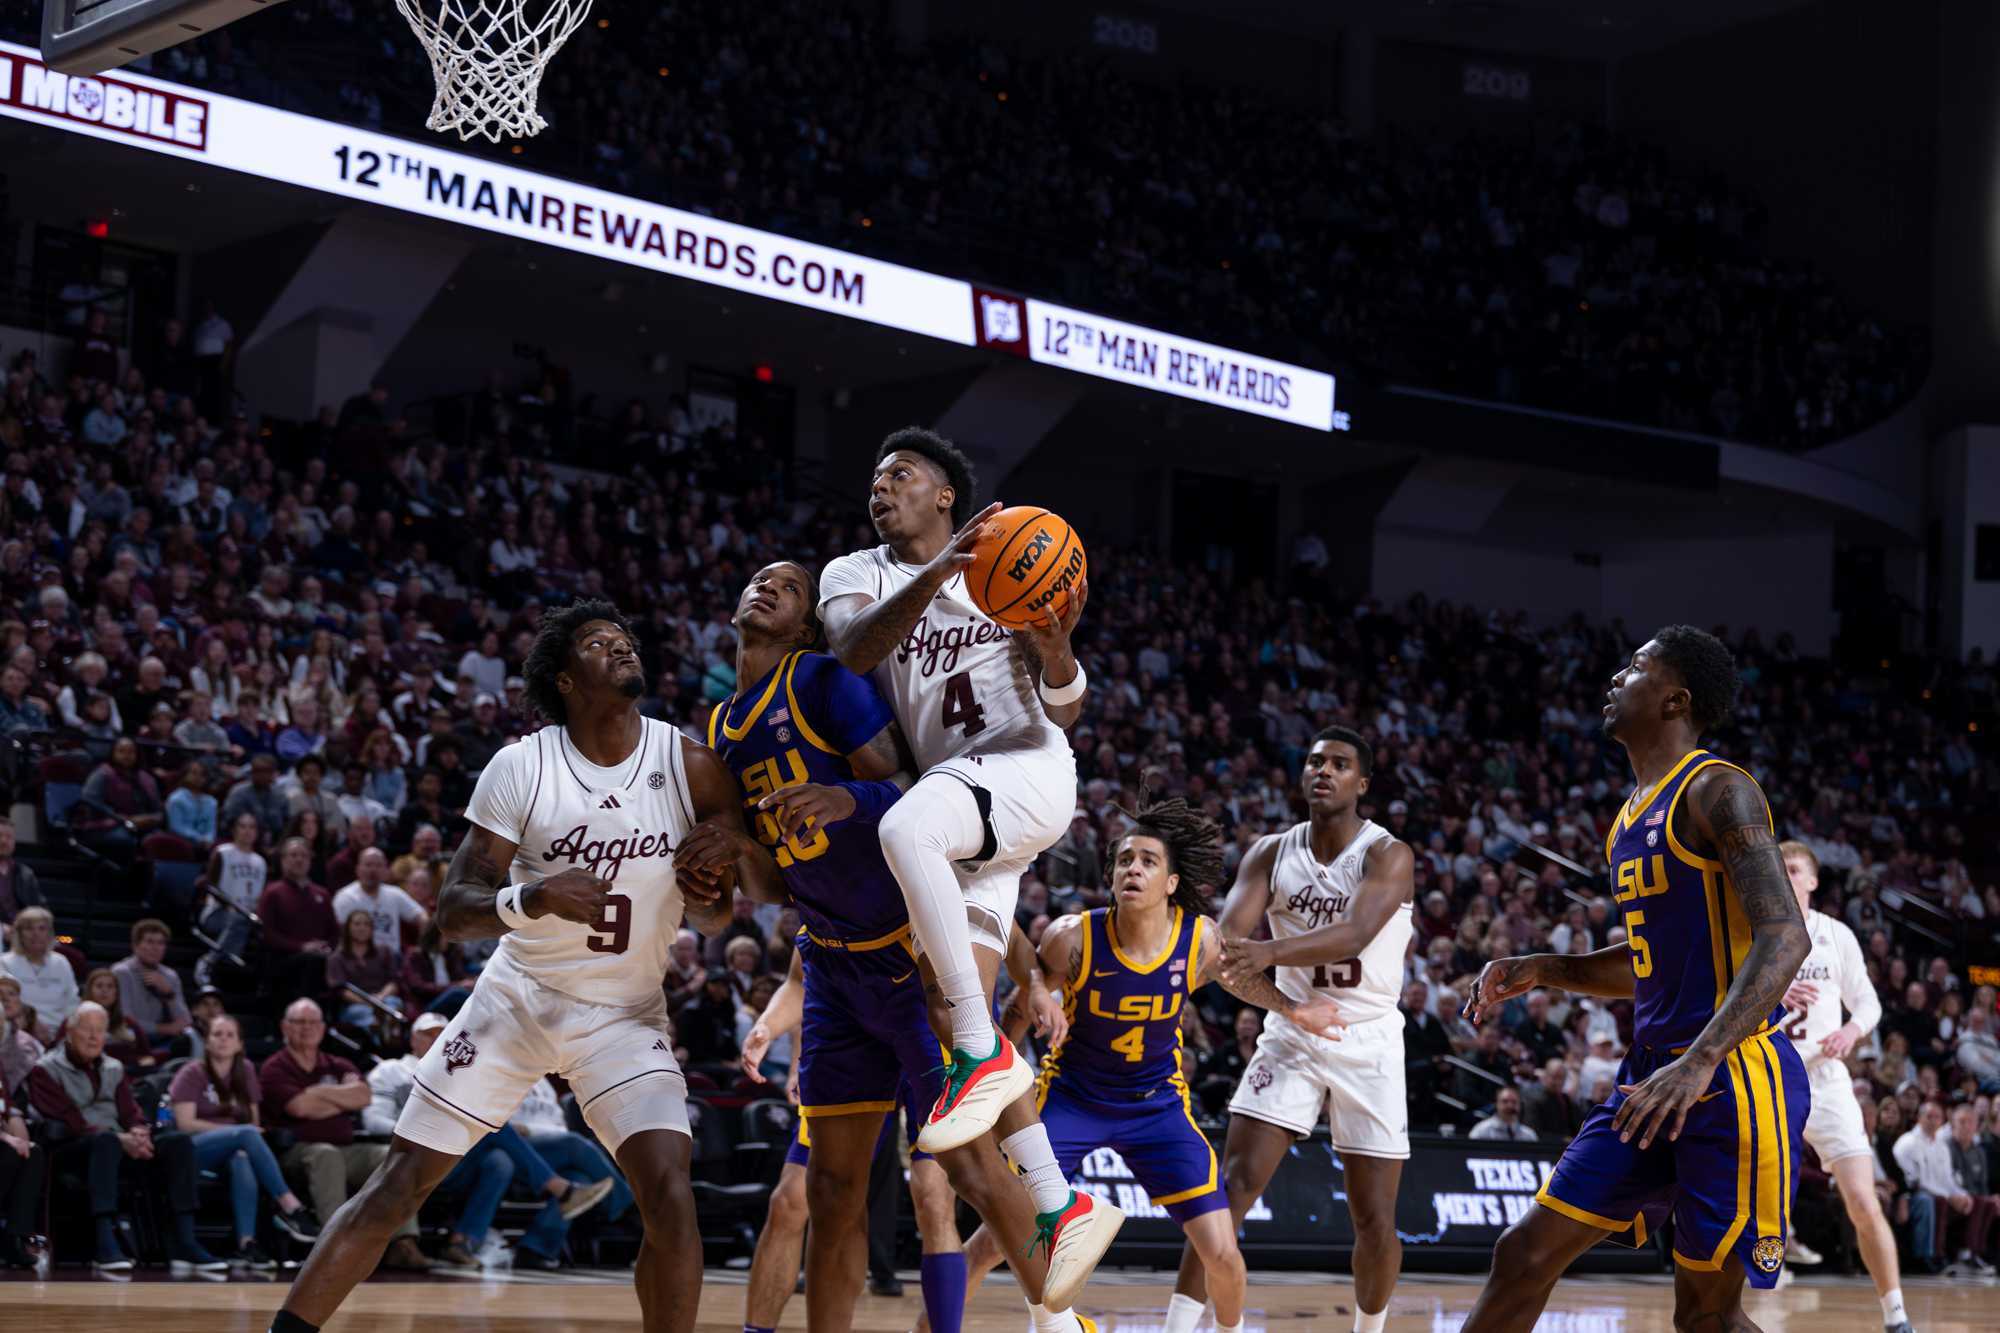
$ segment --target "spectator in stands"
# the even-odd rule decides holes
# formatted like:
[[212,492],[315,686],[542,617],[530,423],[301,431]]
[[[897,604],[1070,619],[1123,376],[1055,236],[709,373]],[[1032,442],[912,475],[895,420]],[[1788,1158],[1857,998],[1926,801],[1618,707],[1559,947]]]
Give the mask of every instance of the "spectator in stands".
[[720,971],[712,971],[707,977],[701,994],[682,1009],[675,1019],[677,1032],[693,1060],[689,1071],[707,1076],[720,1087],[733,1087],[738,1053],[736,1013],[738,1007],[729,977]]
[[207,793],[208,769],[198,760],[188,762],[182,770],[179,784],[167,797],[165,809],[167,831],[188,841],[198,857],[206,856],[217,840],[218,801]]
[[1503,1087],[1495,1093],[1494,1114],[1474,1125],[1467,1136],[1472,1140],[1536,1141],[1536,1132],[1521,1122],[1522,1099],[1518,1090],[1512,1087]]
[[1424,980],[1411,980],[1405,985],[1401,1007],[1403,1013],[1408,1109],[1411,1123],[1432,1126],[1438,1124],[1442,1115],[1436,1097],[1439,1083],[1449,1076],[1445,1058],[1453,1053],[1452,1043],[1441,1021],[1428,1010],[1429,986]]
[[350,985],[400,1015],[402,1008],[399,992],[402,967],[401,951],[377,943],[374,917],[368,909],[358,906],[343,914],[335,909],[342,922],[340,944],[328,957],[326,965],[327,986],[334,992],[341,1023],[376,1031],[386,1037],[389,1029],[378,1021],[382,1015],[371,1005],[349,992]]
[[506,742],[506,738],[496,725],[498,709],[496,694],[481,691],[472,698],[471,717],[453,727],[452,738],[457,742],[459,758],[468,772],[477,773],[488,764]]
[[1565,1058],[1553,1058],[1544,1064],[1537,1079],[1523,1094],[1523,1120],[1539,1139],[1566,1142],[1575,1136],[1590,1108],[1571,1089],[1573,1072]]
[[1937,1221],[1931,1232],[1932,1249],[1917,1256],[1927,1270],[1934,1273],[1946,1270],[1942,1255],[1946,1247],[1950,1216],[1955,1213],[1970,1219],[1976,1210],[1982,1214],[1983,1223],[1991,1225],[1990,1209],[1979,1209],[1969,1194],[1960,1186],[1953,1171],[1948,1135],[1942,1132],[1945,1117],[1942,1106],[1934,1100],[1925,1102],[1918,1112],[1917,1123],[1897,1138],[1892,1152],[1911,1190],[1930,1196],[1937,1213]]
[[69,958],[55,950],[54,918],[47,908],[38,906],[24,909],[14,918],[10,950],[0,957],[0,970],[5,970],[17,982],[24,1005],[33,1011],[35,1020],[34,1037],[45,1045],[53,1041],[57,1029],[63,1025],[80,1001],[78,980]]
[[0,970],[0,1093],[18,1088],[35,1062],[45,1051],[44,1044],[33,1035],[34,1019],[32,1011],[22,1002],[20,983],[10,974]]
[[163,824],[163,801],[152,775],[140,768],[138,744],[131,737],[120,737],[112,743],[108,761],[96,767],[84,784],[81,798],[88,812],[73,824],[82,843],[120,869],[132,865],[144,836]]
[[33,734],[48,732],[51,728],[48,712],[42,701],[28,693],[30,679],[19,667],[10,664],[0,671],[0,733],[21,742]]
[[2000,1216],[2000,1199],[1991,1188],[1991,1152],[1981,1141],[1981,1111],[1969,1102],[1953,1107],[1950,1117],[1951,1135],[1950,1149],[1954,1171],[1959,1182],[1975,1202],[1975,1213],[1983,1217],[1985,1227],[1975,1233],[1973,1215],[1968,1215],[1965,1233],[1965,1252],[1970,1254],[1970,1262],[1961,1256],[1961,1270],[1981,1274],[1992,1273],[1993,1267],[1984,1257],[1988,1249],[1988,1232],[1995,1218]]
[[[1511,1083],[1513,1060],[1502,1044],[1502,1034],[1497,1024],[1487,1024],[1480,1027],[1472,1048],[1463,1052],[1459,1058],[1474,1069],[1460,1068],[1455,1070],[1453,1094],[1468,1108],[1492,1105],[1495,1089],[1501,1083]],[[1483,1072],[1487,1077],[1474,1073],[1473,1069]]]
[[[40,1234],[44,1200],[43,1189],[47,1160],[42,1146],[32,1141],[23,1114],[24,1106],[15,1100],[11,1090],[20,1082],[9,1073],[0,1088],[0,1223],[6,1228],[0,1235],[0,1267],[16,1268],[32,1266],[23,1244],[27,1237]],[[0,1041],[4,1041],[4,1023],[0,1023]],[[0,1071],[5,1069],[4,1056],[0,1056]]]
[[209,854],[203,878],[208,905],[199,917],[201,932],[216,944],[196,961],[195,974],[198,985],[208,985],[218,964],[225,955],[246,961],[253,915],[257,910],[266,884],[270,881],[266,860],[256,850],[261,831],[255,812],[243,810],[229,824],[230,842],[217,844]]
[[228,1177],[236,1232],[235,1264],[255,1269],[273,1269],[277,1265],[256,1242],[259,1187],[276,1203],[278,1225],[294,1239],[310,1245],[319,1232],[318,1220],[287,1184],[260,1128],[261,1086],[245,1050],[239,1020],[225,1013],[214,1016],[205,1029],[203,1054],[177,1069],[166,1094],[178,1131],[193,1137],[195,1168]]
[[[291,1128],[296,1142],[278,1158],[287,1178],[304,1183],[317,1216],[328,1219],[377,1168],[387,1153],[387,1143],[356,1142],[352,1116],[370,1106],[370,1089],[351,1062],[321,1050],[327,1025],[316,1003],[301,998],[287,1006],[282,1024],[284,1047],[266,1059],[258,1071],[263,1094],[263,1122],[273,1128]],[[417,1231],[413,1217],[395,1232],[382,1263],[387,1268],[424,1272],[433,1265],[416,1244]]]
[[12,922],[23,908],[47,905],[34,869],[16,858],[17,831],[12,819],[0,815],[0,946],[11,942]]
[[1538,988],[1527,994],[1523,1019],[1511,1029],[1510,1035],[1525,1048],[1530,1063],[1538,1069],[1554,1059],[1561,1059],[1566,1053],[1567,1045],[1559,1026],[1549,1020],[1549,996],[1545,989]]
[[508,1123],[543,1160],[563,1176],[570,1190],[550,1198],[515,1248],[515,1265],[547,1271],[559,1268],[558,1257],[572,1219],[602,1199],[604,1220],[616,1221],[634,1201],[631,1190],[613,1163],[593,1139],[570,1130],[554,1086],[545,1078],[532,1085]]
[[298,785],[287,796],[290,814],[295,817],[310,810],[316,815],[321,829],[328,830],[345,827],[347,822],[337,799],[330,793],[320,790],[326,769],[325,761],[317,754],[305,753],[298,760],[293,770]]
[[703,989],[707,972],[701,961],[699,937],[693,931],[683,928],[678,931],[669,959],[669,968],[665,980],[665,992],[670,1013],[676,1013]]
[[163,961],[172,936],[169,926],[155,918],[144,918],[131,927],[132,954],[113,966],[125,1012],[136,1030],[156,1048],[163,1049],[190,1023],[180,975]]
[[336,919],[345,921],[353,911],[365,911],[370,915],[375,939],[381,946],[394,952],[399,970],[402,956],[401,942],[405,925],[413,935],[420,935],[428,915],[423,908],[400,887],[388,881],[390,865],[380,848],[371,847],[364,850],[355,860],[355,879],[336,892],[333,904]]
[[229,793],[222,810],[222,823],[233,828],[236,817],[245,812],[255,815],[259,823],[261,845],[267,848],[276,844],[290,818],[289,800],[274,785],[277,775],[276,759],[270,753],[255,753],[250,758],[250,775],[248,781],[238,783]]
[[107,1015],[100,1005],[84,1001],[68,1019],[66,1039],[39,1060],[27,1081],[29,1101],[42,1118],[61,1125],[64,1133],[51,1154],[52,1167],[87,1179],[96,1234],[95,1268],[128,1272],[134,1264],[119,1244],[116,1227],[120,1178],[132,1179],[156,1197],[165,1196],[173,1217],[173,1233],[166,1244],[175,1272],[225,1271],[228,1261],[215,1258],[197,1243],[192,1222],[199,1205],[193,1140],[183,1133],[169,1132],[154,1136],[136,1102],[122,1065],[103,1054]]
[[1992,1033],[1993,1015],[1989,1006],[1976,1003],[1965,1016],[1965,1029],[1958,1039],[1954,1054],[1955,1061],[1965,1073],[1977,1080],[1980,1092],[1990,1096],[2000,1094],[2000,1043]]
[[466,981],[467,974],[461,945],[444,939],[433,916],[425,922],[418,944],[407,951],[405,958],[402,989],[413,1007],[420,1005],[427,1011],[453,1018],[471,993]]
[[[105,1053],[129,1069],[150,1067],[158,1063],[150,1043],[131,1024],[122,1011],[119,980],[112,969],[100,967],[92,970],[86,978],[82,990],[84,999],[99,1005],[106,1010]],[[60,1044],[67,1034],[59,1029],[52,1044]]]
[[[467,1191],[468,1197],[440,1255],[442,1262],[459,1267],[480,1267],[479,1252],[485,1246],[498,1204],[517,1175],[550,1198],[523,1240],[541,1237],[553,1229],[554,1243],[532,1248],[526,1257],[517,1250],[514,1263],[534,1270],[559,1267],[553,1257],[567,1232],[569,1220],[603,1200],[619,1182],[615,1179],[577,1183],[562,1175],[511,1125],[485,1136],[463,1155],[441,1183],[442,1188]],[[411,1023],[411,1051],[399,1059],[380,1062],[369,1075],[370,1103],[363,1113],[363,1127],[372,1134],[391,1135],[414,1088],[416,1068],[449,1024],[441,1014],[425,1013]]]
[[332,904],[332,893],[309,877],[314,851],[305,839],[293,838],[283,842],[280,853],[280,877],[266,885],[256,910],[262,924],[266,971],[281,994],[320,994],[324,989],[325,960],[339,934]]

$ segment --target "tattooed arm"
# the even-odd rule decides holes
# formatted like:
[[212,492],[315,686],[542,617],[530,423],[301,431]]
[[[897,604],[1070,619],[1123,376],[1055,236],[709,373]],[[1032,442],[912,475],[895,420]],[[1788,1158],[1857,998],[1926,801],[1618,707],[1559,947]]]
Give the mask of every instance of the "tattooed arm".
[[[1071,649],[1071,637],[1081,618],[1088,594],[1088,578],[1081,581],[1059,617],[1036,622],[1034,628],[1014,631],[1014,639],[1024,648],[1032,675],[1038,686],[1045,683],[1054,689],[1073,683],[1080,669]],[[1086,695],[1065,704],[1053,705],[1043,701],[1044,712],[1057,727],[1068,728],[1082,716]]]
[[[459,942],[502,936],[511,929],[499,916],[495,904],[498,890],[510,881],[510,868],[518,845],[479,825],[473,824],[448,867],[438,901],[437,921],[444,939]],[[520,910],[532,919],[552,914],[579,924],[591,924],[600,914],[610,883],[579,869],[571,869],[554,876],[527,884],[520,894]]]
[[1568,991],[1610,998],[1630,998],[1635,993],[1629,946],[1622,942],[1584,955],[1543,954],[1495,959],[1485,965],[1473,984],[1462,1012],[1476,1025],[1482,1021],[1487,1012],[1507,1000],[1544,984]]
[[1017,926],[1012,927],[1007,965],[1017,984],[1003,1012],[1001,1026],[1010,1041],[1019,1042],[1033,1021],[1036,1034],[1048,1037],[1051,1050],[1060,1046],[1067,1036],[1068,1022],[1060,1001],[1049,991],[1048,978],[1064,978],[1065,990],[1075,985],[1081,961],[1081,915],[1067,914],[1054,919],[1046,929],[1038,953]]
[[1688,811],[1689,846],[1722,862],[1729,889],[1751,932],[1751,944],[1718,1010],[1684,1054],[1631,1090],[1613,1123],[1627,1141],[1637,1132],[1643,1149],[1663,1130],[1670,1140],[1677,1138],[1689,1108],[1704,1094],[1720,1063],[1771,1016],[1810,950],[1810,941],[1774,836],[1766,800],[1753,779],[1737,769],[1715,764],[1702,770],[1688,785],[1681,805]]
[[974,516],[911,582],[886,599],[876,600],[858,592],[833,597],[822,607],[828,643],[837,660],[855,674],[866,674],[889,657],[904,640],[942,586],[972,562],[972,550],[988,521],[1002,508],[997,502]]
[[1197,965],[1195,988],[1217,980],[1229,992],[1252,1006],[1283,1016],[1304,1030],[1335,1040],[1341,1035],[1334,1029],[1346,1027],[1346,1020],[1340,1017],[1338,1005],[1328,997],[1318,996],[1307,1002],[1296,1001],[1278,989],[1274,982],[1261,971],[1251,972],[1234,981],[1221,976],[1222,946],[1216,932],[1204,930]]

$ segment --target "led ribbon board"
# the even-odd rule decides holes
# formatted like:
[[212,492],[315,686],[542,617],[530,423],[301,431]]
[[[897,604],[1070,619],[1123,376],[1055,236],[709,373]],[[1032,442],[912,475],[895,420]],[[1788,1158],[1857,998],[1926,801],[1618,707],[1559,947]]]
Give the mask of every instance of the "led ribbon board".
[[34,50],[0,42],[0,116],[64,127],[72,132],[581,253],[969,346],[977,346],[1320,430],[1345,429],[1344,415],[1334,412],[1332,376],[1030,299],[989,292],[962,281],[720,220],[393,136],[192,89],[122,70],[89,77],[67,76],[48,67]]

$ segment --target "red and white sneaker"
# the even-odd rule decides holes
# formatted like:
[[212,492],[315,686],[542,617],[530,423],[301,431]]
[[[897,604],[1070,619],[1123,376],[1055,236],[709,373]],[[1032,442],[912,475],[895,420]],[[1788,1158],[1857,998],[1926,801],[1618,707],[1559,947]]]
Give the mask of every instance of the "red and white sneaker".
[[990,1131],[1002,1110],[1034,1087],[1034,1073],[1013,1045],[996,1034],[996,1052],[982,1061],[957,1048],[952,1051],[943,1092],[919,1134],[915,1146],[924,1152],[936,1154],[962,1145]]
[[1038,1233],[1036,1244],[1046,1249],[1049,1270],[1045,1280],[1043,1306],[1054,1313],[1068,1310],[1125,1221],[1125,1214],[1116,1206],[1094,1195],[1072,1191],[1067,1206],[1058,1212],[1037,1214]]

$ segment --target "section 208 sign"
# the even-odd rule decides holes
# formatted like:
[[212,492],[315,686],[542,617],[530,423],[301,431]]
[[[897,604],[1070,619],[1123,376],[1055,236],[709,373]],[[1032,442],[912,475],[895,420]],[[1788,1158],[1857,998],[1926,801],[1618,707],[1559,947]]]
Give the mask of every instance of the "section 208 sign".
[[665,206],[401,138],[218,95],[202,94],[125,70],[77,78],[49,70],[32,49],[0,43],[0,116],[59,126],[72,132],[619,262],[968,346],[979,346],[1067,369],[1322,430],[1347,429],[1345,415],[1334,411],[1334,380],[1326,374],[971,285],[962,281]]

